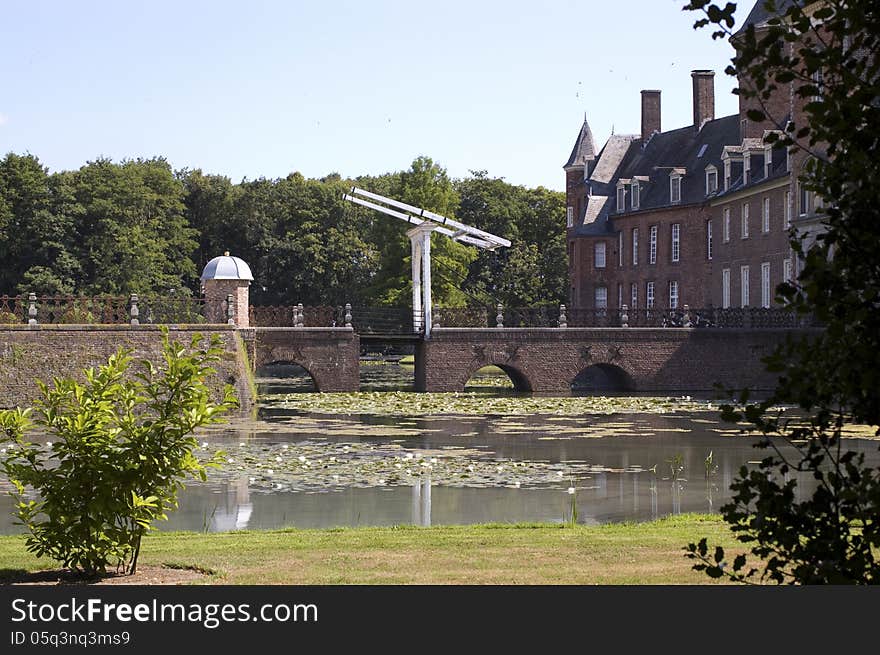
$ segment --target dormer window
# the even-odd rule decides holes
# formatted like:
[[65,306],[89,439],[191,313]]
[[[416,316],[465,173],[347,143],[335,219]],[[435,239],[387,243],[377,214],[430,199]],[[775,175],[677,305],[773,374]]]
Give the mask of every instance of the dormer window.
[[751,183],[751,170],[750,162],[751,160],[750,153],[746,152],[743,157],[743,183],[746,185]]
[[725,159],[724,164],[724,189],[727,190],[730,188],[731,182],[731,163],[730,159]]
[[766,145],[764,152],[764,177],[769,178],[771,174],[773,162],[773,150],[771,145]]
[[710,196],[716,193],[718,189],[718,172],[716,166],[711,165],[706,168],[706,195]]
[[620,213],[624,212],[626,208],[625,205],[626,192],[625,185],[622,181],[619,181],[617,185],[617,212]]
[[637,210],[640,206],[640,184],[638,180],[634,179],[631,186],[631,206],[633,210]]
[[673,205],[681,202],[681,181],[683,173],[683,169],[674,169],[670,176],[670,201]]

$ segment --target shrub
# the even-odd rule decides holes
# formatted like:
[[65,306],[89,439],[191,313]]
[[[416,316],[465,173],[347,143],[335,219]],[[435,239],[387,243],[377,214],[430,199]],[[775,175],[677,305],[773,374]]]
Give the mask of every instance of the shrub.
[[[142,360],[134,371],[129,351],[119,350],[103,366],[84,370],[85,384],[70,378],[54,379],[52,386],[39,382],[42,397],[33,408],[0,411],[0,440],[9,446],[0,459],[0,468],[13,483],[19,522],[28,529],[27,549],[39,556],[47,555],[69,568],[89,574],[106,573],[108,565],[135,574],[142,536],[177,505],[177,495],[188,475],[205,480],[207,467],[219,465],[220,452],[204,465],[192,454],[197,443],[192,433],[200,426],[219,421],[221,414],[235,405],[231,387],[227,386],[222,400],[214,402],[205,378],[214,372],[209,363],[218,360],[222,350],[216,334],[208,342],[200,335],[194,336],[189,348],[169,340],[167,330],[163,335],[161,365]],[[52,441],[44,445],[30,443],[25,436],[34,425]],[[30,500],[28,494],[37,493],[38,500]]]

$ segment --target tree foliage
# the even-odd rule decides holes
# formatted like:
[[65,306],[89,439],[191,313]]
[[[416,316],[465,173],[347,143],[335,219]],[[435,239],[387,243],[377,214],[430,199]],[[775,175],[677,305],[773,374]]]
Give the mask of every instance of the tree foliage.
[[[72,378],[55,379],[51,385],[39,382],[42,397],[33,408],[0,411],[0,441],[6,446],[0,459],[0,468],[14,486],[18,520],[28,530],[27,549],[39,556],[48,556],[75,570],[90,574],[105,573],[110,565],[135,574],[142,536],[177,505],[177,494],[188,476],[205,479],[206,467],[218,465],[218,455],[205,465],[192,453],[197,444],[192,434],[198,427],[219,421],[221,414],[236,404],[231,387],[218,402],[204,380],[215,371],[209,366],[223,354],[216,334],[209,342],[196,335],[188,348],[163,335],[163,359],[159,366],[144,360],[133,372],[130,354],[121,349],[102,366],[84,371],[84,383]],[[44,444],[28,441],[28,432],[35,427],[51,440]]]
[[[874,183],[880,175],[880,46],[880,8],[874,0],[828,0],[809,2],[791,0],[784,3],[766,2],[773,17],[764,32],[751,27],[737,37],[738,52],[729,71],[748,81],[739,92],[757,104],[748,119],[774,122],[784,130],[770,137],[807,162],[799,182],[822,199],[821,231],[808,249],[795,229],[791,245],[804,265],[795,283],[780,286],[778,293],[799,312],[813,314],[826,328],[812,338],[791,339],[767,360],[769,369],[780,374],[777,390],[764,402],[749,402],[748,393],[724,410],[727,419],[745,421],[764,437],[759,446],[769,451],[757,470],[742,470],[732,486],[734,496],[721,510],[736,535],[763,563],[763,568],[749,564],[744,554],[727,563],[723,548],[710,549],[705,539],[688,547],[688,556],[699,560],[695,567],[714,577],[728,576],[744,582],[758,578],[783,583],[879,583],[880,567],[875,557],[880,544],[880,469],[865,467],[863,455],[849,450],[841,439],[842,427],[852,423],[867,424],[880,434],[880,245],[880,188]],[[694,0],[685,8],[706,13],[696,26],[715,25],[715,37],[731,35],[734,5],[722,8],[703,0]],[[772,115],[766,108],[774,94],[790,92],[803,110],[802,119]],[[792,472],[806,472],[815,478],[818,488],[807,500],[798,501]],[[781,405],[797,406],[798,412],[773,410]],[[778,449],[779,437],[794,450]]]

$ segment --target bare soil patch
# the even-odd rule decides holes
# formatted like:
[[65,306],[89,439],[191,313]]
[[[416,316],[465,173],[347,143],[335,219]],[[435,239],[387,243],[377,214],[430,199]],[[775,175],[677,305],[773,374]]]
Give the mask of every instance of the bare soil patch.
[[191,584],[208,581],[211,575],[195,569],[150,565],[140,565],[135,575],[109,573],[105,576],[94,577],[64,569],[60,569],[31,572],[12,573],[9,577],[0,578],[1,584],[29,585],[169,585]]

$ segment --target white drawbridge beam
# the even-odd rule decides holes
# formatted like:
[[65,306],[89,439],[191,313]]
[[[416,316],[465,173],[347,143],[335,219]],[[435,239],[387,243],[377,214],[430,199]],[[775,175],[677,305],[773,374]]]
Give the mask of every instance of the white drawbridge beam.
[[431,277],[431,259],[430,236],[434,231],[449,237],[456,241],[487,250],[494,250],[499,247],[510,247],[511,241],[427,210],[354,187],[352,187],[349,194],[343,194],[343,199],[403,220],[415,226],[406,232],[411,242],[413,309],[413,325],[415,333],[424,330],[425,339],[430,337],[432,321]]

